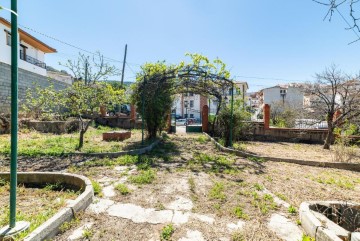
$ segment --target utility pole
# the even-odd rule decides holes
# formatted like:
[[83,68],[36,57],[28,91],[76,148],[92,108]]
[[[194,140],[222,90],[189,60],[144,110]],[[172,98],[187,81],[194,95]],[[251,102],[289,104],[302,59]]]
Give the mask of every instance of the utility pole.
[[121,81],[121,86],[123,86],[124,78],[124,74],[126,61],[127,53],[127,43],[125,46],[125,50],[123,64],[122,72]]
[[88,83],[88,58],[86,58],[85,65],[85,85],[89,84]]

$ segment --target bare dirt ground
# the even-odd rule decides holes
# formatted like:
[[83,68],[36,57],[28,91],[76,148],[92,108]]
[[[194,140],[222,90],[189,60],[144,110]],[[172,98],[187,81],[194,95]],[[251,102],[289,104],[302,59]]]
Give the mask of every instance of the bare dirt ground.
[[241,150],[259,155],[273,157],[294,159],[305,160],[320,161],[325,162],[342,162],[349,158],[348,162],[360,163],[360,148],[355,146],[343,148],[343,147],[339,145],[335,145],[331,146],[331,150],[325,150],[322,145],[318,144],[289,143],[285,142],[265,142],[251,141],[242,142],[236,143],[235,147]]
[[[74,156],[63,159],[20,161],[21,170],[49,170],[52,166],[58,170],[82,174],[93,180],[97,194],[94,202],[76,222],[68,224],[54,240],[144,240],[148,241],[165,240],[223,240],[301,240],[303,231],[297,224],[298,216],[297,210],[301,202],[312,200],[343,200],[360,202],[360,174],[355,172],[304,166],[294,164],[267,162],[255,162],[220,152],[201,134],[191,135],[171,135],[149,154],[139,157],[122,157],[115,159],[87,159]],[[279,227],[277,221],[279,217],[288,224],[282,231],[283,226]],[[291,154],[291,149],[284,149],[284,153]],[[172,224],[171,233],[167,228]]]
[[[15,240],[22,240],[29,233],[39,226],[58,212],[62,207],[66,206],[68,200],[72,200],[76,198],[78,194],[59,185],[48,185],[42,188],[26,187],[20,184],[17,190],[18,195],[16,204],[17,212],[17,220],[30,222],[30,228],[24,233],[22,233],[18,236],[14,237]],[[10,190],[9,183],[1,179],[0,180],[0,227],[3,227],[9,224],[9,192]]]

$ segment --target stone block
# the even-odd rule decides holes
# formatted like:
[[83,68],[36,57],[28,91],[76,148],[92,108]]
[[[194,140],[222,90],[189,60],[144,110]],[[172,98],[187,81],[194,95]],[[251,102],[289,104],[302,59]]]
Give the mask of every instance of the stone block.
[[103,133],[103,140],[106,141],[122,141],[126,139],[131,138],[131,132],[129,131],[115,131],[111,132],[107,132]]

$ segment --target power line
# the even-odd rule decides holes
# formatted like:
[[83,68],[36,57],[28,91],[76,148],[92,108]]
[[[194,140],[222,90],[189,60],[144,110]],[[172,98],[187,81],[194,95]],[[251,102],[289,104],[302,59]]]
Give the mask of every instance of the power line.
[[353,41],[350,43],[348,44],[351,44],[360,40],[360,36],[350,24],[342,14],[337,8],[335,8],[338,13],[345,22],[349,27],[349,29],[351,29],[358,38],[357,40]]
[[[58,42],[62,44],[73,48],[89,54],[94,55],[98,55],[98,53],[93,52],[77,46],[73,44],[66,42],[57,38],[41,32],[37,30],[26,26],[21,24],[17,24],[21,27],[43,36],[47,38],[51,39]],[[110,62],[114,62],[123,63],[123,61],[118,60],[104,56],[102,57],[105,59],[110,60]],[[130,63],[128,64],[139,66],[141,66],[142,65],[134,63]],[[8,19],[6,20],[10,22]]]
[[235,75],[235,79],[237,77],[243,78],[254,79],[269,80],[285,81],[290,82],[304,82],[304,80],[293,80],[289,79],[275,78],[259,77],[249,76],[245,76],[237,75],[236,77]]

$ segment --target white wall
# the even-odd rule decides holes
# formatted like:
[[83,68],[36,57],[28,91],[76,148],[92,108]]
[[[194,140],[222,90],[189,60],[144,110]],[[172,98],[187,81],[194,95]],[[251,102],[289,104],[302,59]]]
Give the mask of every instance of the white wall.
[[[0,23],[0,62],[2,62],[11,65],[11,46],[8,46],[6,42],[6,33],[4,30],[10,31],[11,29],[7,27]],[[41,75],[46,76],[46,69],[44,69],[29,63],[19,58],[19,68],[35,73]],[[43,62],[44,62],[44,53],[38,50],[38,57],[37,59]],[[30,47],[33,49],[28,49],[29,53],[28,53],[31,57],[35,56],[36,52],[35,53],[34,48]],[[29,45],[25,43],[24,46],[29,46]],[[17,55],[20,56],[20,54]],[[20,52],[20,47],[19,50]]]
[[[289,103],[293,105],[302,106],[304,101],[304,95],[300,88],[290,86],[286,89],[286,94],[284,100],[287,103]],[[271,105],[273,103],[275,103],[283,101],[283,99],[280,93],[281,88],[278,86],[276,86],[271,88],[265,89],[263,91],[263,103]]]

